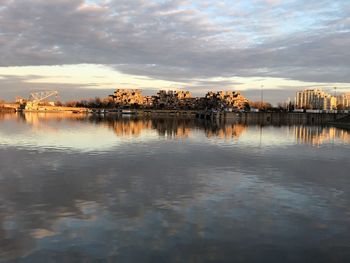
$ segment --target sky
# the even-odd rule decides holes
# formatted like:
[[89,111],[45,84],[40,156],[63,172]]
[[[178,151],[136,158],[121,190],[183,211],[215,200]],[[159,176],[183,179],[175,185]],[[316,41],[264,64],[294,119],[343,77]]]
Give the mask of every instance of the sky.
[[28,97],[31,92],[41,90],[58,90],[63,99],[84,98],[109,95],[117,88],[142,88],[145,94],[151,94],[160,89],[188,89],[195,95],[203,95],[210,90],[238,90],[252,100],[259,100],[261,87],[264,91],[264,98],[274,103],[295,97],[295,91],[307,88],[319,88],[332,93],[337,86],[337,92],[350,92],[350,0],[248,0],[244,1],[222,0],[73,0],[0,0],[0,98],[11,100],[17,95]]

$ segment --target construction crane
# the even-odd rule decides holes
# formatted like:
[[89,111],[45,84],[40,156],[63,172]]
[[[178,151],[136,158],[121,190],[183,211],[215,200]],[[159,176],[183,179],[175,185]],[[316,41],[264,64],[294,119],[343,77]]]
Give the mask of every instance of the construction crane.
[[51,97],[55,96],[55,100],[57,100],[58,95],[58,91],[42,91],[38,92],[35,92],[30,94],[29,100],[27,102],[25,109],[28,110],[37,110],[39,106],[40,103]]
[[34,102],[39,103],[50,97],[55,96],[57,99],[58,93],[58,91],[43,91],[39,92],[31,93],[30,96],[29,101],[30,101]]

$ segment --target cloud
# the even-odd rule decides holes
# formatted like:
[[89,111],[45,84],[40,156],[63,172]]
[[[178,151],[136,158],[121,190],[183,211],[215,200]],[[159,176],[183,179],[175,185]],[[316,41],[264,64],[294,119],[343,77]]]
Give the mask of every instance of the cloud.
[[190,82],[196,79],[219,77],[277,77],[305,81],[350,83],[350,49],[350,26],[348,22],[350,11],[344,1],[269,1],[219,1],[215,3],[211,1],[188,1],[184,0],[164,1],[129,0],[92,1],[86,2],[82,0],[27,0],[3,1],[0,10],[0,66],[51,65],[90,63],[108,65],[123,73],[146,76],[151,78],[175,81]]

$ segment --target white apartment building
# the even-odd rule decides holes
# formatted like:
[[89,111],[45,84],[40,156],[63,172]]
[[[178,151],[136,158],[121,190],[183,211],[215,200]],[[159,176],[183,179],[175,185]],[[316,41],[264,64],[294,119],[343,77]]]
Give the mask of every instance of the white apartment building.
[[298,91],[296,94],[296,108],[299,109],[304,109],[325,110],[332,110],[336,109],[337,105],[337,98],[319,89],[307,89],[302,91]]
[[350,93],[345,93],[347,94],[341,94],[338,96],[337,97],[337,104],[341,106],[344,109],[350,109]]

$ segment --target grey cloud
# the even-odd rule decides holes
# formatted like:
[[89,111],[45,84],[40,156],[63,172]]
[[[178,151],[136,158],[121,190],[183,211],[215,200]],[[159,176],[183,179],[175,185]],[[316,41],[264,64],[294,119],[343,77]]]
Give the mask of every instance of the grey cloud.
[[[235,4],[232,8],[213,3],[213,7],[221,16],[221,21],[205,10],[192,6],[198,2],[178,0],[172,1],[120,0],[104,1],[95,6],[84,4],[83,0],[29,0],[1,1],[4,8],[0,9],[0,66],[9,66],[71,64],[88,63],[109,65],[124,73],[140,75],[154,78],[191,83],[200,78],[221,77],[282,77],[296,80],[322,82],[350,82],[350,48],[350,25],[346,22],[350,13],[343,1],[295,1],[291,3],[280,1],[260,1],[246,10],[239,9]],[[289,19],[302,16],[311,25],[289,32],[281,32],[280,24]],[[310,23],[308,15],[316,16]],[[240,11],[245,11],[243,15],[238,15]]]

